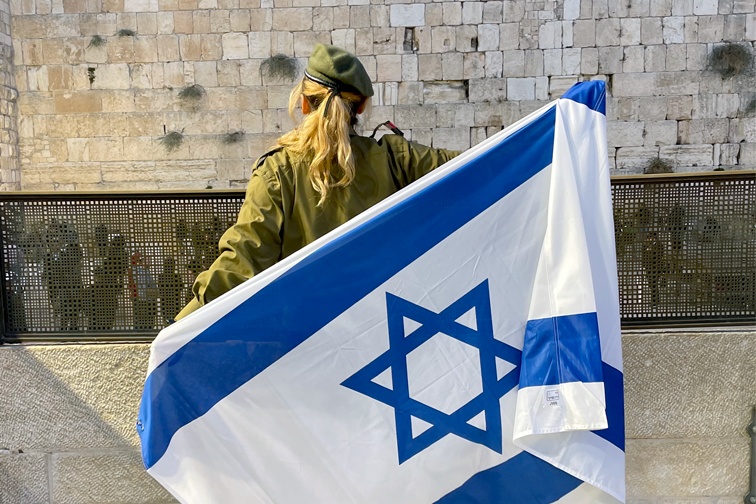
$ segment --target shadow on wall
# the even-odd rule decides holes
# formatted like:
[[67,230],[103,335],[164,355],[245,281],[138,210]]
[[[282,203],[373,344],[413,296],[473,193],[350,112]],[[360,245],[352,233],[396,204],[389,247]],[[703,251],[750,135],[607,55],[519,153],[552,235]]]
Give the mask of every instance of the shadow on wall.
[[141,463],[138,439],[134,427],[149,350],[146,344],[105,345],[9,346],[0,347],[0,374],[4,389],[0,396],[0,471],[0,503],[20,504],[58,502],[79,502],[151,504],[175,502],[169,494],[147,474]]

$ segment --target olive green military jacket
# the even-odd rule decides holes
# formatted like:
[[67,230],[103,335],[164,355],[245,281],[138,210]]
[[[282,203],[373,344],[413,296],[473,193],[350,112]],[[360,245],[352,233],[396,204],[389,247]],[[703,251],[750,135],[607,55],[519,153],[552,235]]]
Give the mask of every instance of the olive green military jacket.
[[320,196],[313,187],[308,176],[308,166],[303,162],[292,158],[284,147],[272,151],[259,160],[249,182],[245,199],[236,223],[224,233],[219,242],[220,255],[208,270],[199,274],[193,286],[194,298],[175,318],[181,318],[283,259],[456,156],[459,152],[432,148],[411,142],[398,135],[387,135],[379,140],[354,135],[351,139],[356,168],[354,179],[348,187],[332,189],[322,207],[316,206]]

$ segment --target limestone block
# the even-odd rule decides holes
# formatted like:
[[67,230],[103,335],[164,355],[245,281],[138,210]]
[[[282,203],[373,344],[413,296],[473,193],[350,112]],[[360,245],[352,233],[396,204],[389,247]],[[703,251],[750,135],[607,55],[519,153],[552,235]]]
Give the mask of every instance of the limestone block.
[[663,39],[665,44],[684,43],[684,17],[680,16],[663,17]]
[[477,52],[472,53],[465,53],[463,70],[464,69],[463,75],[465,79],[481,79],[486,76],[485,68],[486,64],[486,59],[485,54]]
[[436,110],[434,106],[408,106],[400,105],[396,107],[396,122],[403,128],[413,129],[416,128],[429,128],[435,126],[436,122]]
[[514,51],[502,51],[502,72],[504,77],[525,77],[525,52],[516,50]]
[[183,61],[196,61],[202,59],[202,35],[179,35],[178,38],[180,54]]
[[436,126],[440,127],[473,126],[475,119],[475,105],[471,104],[462,104],[453,103],[449,104],[441,104],[437,105]]
[[55,454],[52,458],[52,497],[55,503],[70,504],[87,501],[105,504],[126,502],[150,504],[175,502],[168,492],[159,485],[144,469],[138,452],[134,450],[99,454]]
[[736,144],[740,146],[739,160],[739,164],[743,166],[747,166],[752,167],[756,166],[756,143],[744,143],[740,144]]
[[158,12],[156,15],[157,22],[157,26],[158,34],[173,34],[175,28],[174,21],[174,17],[172,12]]
[[724,28],[724,16],[718,15],[712,15],[710,16],[700,16],[698,19],[698,42],[712,43],[713,42],[720,42],[723,40]]
[[192,16],[193,20],[193,32],[196,34],[206,33],[210,32],[210,16],[208,11],[195,11]]
[[174,28],[173,32],[177,34],[193,34],[193,19],[192,12],[173,12],[173,22]]
[[719,147],[719,156],[715,156],[715,164],[727,166],[736,165],[739,163],[740,148],[742,144],[718,144],[714,147]]
[[746,15],[742,14],[737,15],[730,15],[725,17],[723,38],[727,41],[740,41],[745,39],[746,33]]
[[620,45],[626,46],[637,45],[641,43],[641,20],[638,18],[629,18],[620,20]]
[[645,65],[645,49],[641,46],[624,47],[624,52],[622,64],[622,71],[626,73],[636,73],[643,72]]
[[463,103],[467,101],[467,87],[464,81],[435,81],[424,83],[423,92],[423,100],[426,104],[449,103]]
[[555,99],[559,97],[577,82],[577,77],[573,75],[570,76],[556,77],[551,77],[549,81],[549,99]]
[[158,31],[157,13],[146,12],[137,14],[137,33],[143,36],[146,35],[156,35]]
[[402,73],[400,81],[404,81],[408,80],[413,81],[418,80],[419,76],[418,69],[418,56],[415,54],[403,54],[402,57],[402,67],[401,69]]
[[525,17],[526,4],[525,0],[505,0],[503,3],[503,18],[505,22],[519,22]]
[[330,31],[334,29],[333,22],[333,9],[329,8],[313,8],[313,30],[318,31]]
[[273,14],[272,25],[272,30],[295,31],[308,30],[312,28],[312,8],[293,8],[289,9],[274,9],[272,13]]
[[743,436],[736,438],[705,440],[629,440],[626,451],[628,498],[657,498],[666,496],[687,497],[703,497],[715,495],[733,495],[742,494],[747,487],[748,469],[748,437]]
[[94,83],[92,81],[92,89],[129,89],[130,85],[130,78],[129,65],[120,63],[122,64],[100,65],[96,68]]
[[267,55],[264,50],[268,47],[265,44],[266,37],[264,35],[269,32],[263,32],[259,35],[262,39],[260,46],[255,42],[249,49],[251,58],[265,58],[277,54],[290,54],[294,52],[294,34],[291,32],[270,32],[270,51]]
[[350,8],[350,28],[368,28],[371,26],[370,15],[370,5],[356,5],[351,7]]
[[674,145],[677,140],[677,121],[646,121],[644,125],[644,146]]
[[470,146],[470,131],[469,127],[459,126],[458,127],[448,128],[435,128],[433,131],[433,147],[442,148],[457,150],[467,150]]
[[339,47],[341,47],[349,51],[355,51],[356,47],[355,29],[338,29],[333,31],[331,35],[333,44]]
[[697,15],[714,15],[718,13],[718,6],[719,4],[717,0],[694,0],[694,4],[693,13]]
[[[597,44],[597,33],[596,28],[597,22],[593,19],[588,19],[586,20],[576,20],[573,25],[573,34],[574,32],[573,43],[573,47],[595,47]],[[619,38],[619,33],[617,33],[617,38]]]
[[316,43],[331,44],[331,33],[323,31],[305,31],[303,32],[293,32],[293,52],[296,57],[305,58],[309,57]]
[[673,0],[672,5],[672,16],[691,16],[693,13],[693,0]]
[[443,71],[442,58],[440,54],[420,54],[418,57],[419,73],[423,78],[425,80],[435,80],[443,78]]
[[659,156],[659,150],[655,147],[621,147],[616,150],[616,169],[632,173],[641,173],[651,160]]
[[673,145],[660,147],[660,157],[672,160],[675,166],[684,166],[688,167],[703,166],[713,166],[713,145]]
[[525,50],[525,76],[543,76],[543,51],[537,50]]
[[440,53],[452,51],[455,49],[456,37],[456,33],[454,27],[444,26],[439,26],[431,28],[432,53]]
[[607,138],[609,147],[642,146],[644,140],[643,136],[644,126],[642,122],[632,121],[633,122],[615,121],[607,122]]
[[562,23],[555,21],[547,21],[539,26],[538,37],[539,42],[538,46],[542,49],[547,49],[562,48]]
[[493,1],[489,1],[484,3],[483,8],[483,23],[487,23],[500,24],[503,19],[503,2],[495,0]]
[[671,44],[666,46],[666,53],[665,70],[671,72],[685,70],[687,63],[687,48],[686,44]]
[[471,2],[462,2],[462,23],[468,25],[474,25],[482,23],[483,11],[483,2]]
[[272,9],[253,9],[250,13],[250,29],[253,31],[267,31],[272,29]]
[[623,47],[619,46],[612,47],[599,47],[599,67],[598,69],[599,73],[608,75],[620,73],[622,72]]
[[398,103],[402,105],[417,105],[422,104],[422,98],[423,82],[400,82],[398,90]]
[[455,35],[456,39],[455,46],[457,51],[464,52],[476,51],[478,48],[478,27],[474,25],[464,25],[455,27]]
[[47,504],[49,500],[49,493],[47,481],[47,466],[44,454],[15,454],[0,455],[0,497],[0,502],[32,504]]
[[[510,79],[501,78],[503,79],[473,79],[469,81],[469,100],[471,103],[480,102],[500,102],[508,98],[507,83]],[[509,99],[515,99],[510,96]]]
[[448,2],[443,4],[442,17],[443,23],[440,23],[445,25],[454,26],[462,24],[462,6],[461,2]]
[[221,37],[221,42],[223,54],[223,59],[227,60],[232,59],[247,59],[250,55],[250,48],[254,47],[257,55],[262,55],[265,51],[260,49],[267,41],[268,50],[267,52],[269,56],[270,36],[267,32],[249,32],[249,39],[244,33],[224,33]]
[[[383,27],[390,25],[390,10],[389,6],[383,5],[371,5],[369,8],[370,22],[370,26]],[[440,10],[441,5],[436,5]]]
[[693,103],[693,97],[688,96],[667,97],[667,111],[666,118],[672,120],[692,119]]
[[598,49],[594,48],[582,48],[581,51],[581,60],[580,73],[590,75],[594,75],[598,73]]
[[397,28],[373,28],[373,50],[368,54],[373,54],[377,55],[382,54],[396,54],[398,45],[397,44],[401,45],[403,41],[403,30],[400,28],[402,32],[402,38],[397,37]]
[[645,45],[663,44],[663,35],[662,22],[661,18],[643,18],[641,21],[641,43]]
[[[595,31],[596,35],[596,45],[600,47],[605,46],[616,46],[620,44],[621,27],[620,20],[616,18],[610,18],[606,19],[600,19],[596,21],[596,27]],[[579,20],[576,24],[581,22]]]
[[377,81],[381,82],[392,81],[397,81],[401,80],[401,55],[376,55],[377,75]]
[[477,26],[478,40],[478,51],[493,51],[498,50],[500,44],[499,39],[499,26],[492,24],[482,24]]
[[460,80],[464,78],[464,58],[462,53],[456,52],[446,53],[441,55],[442,73],[443,80]]
[[418,4],[394,4],[390,6],[390,12],[389,16],[390,20],[390,26],[399,27],[408,27],[421,26],[425,25],[425,4],[420,3]]
[[505,50],[514,50],[519,48],[519,23],[502,23],[500,26],[499,41],[500,39],[500,49]]
[[506,96],[508,100],[535,100],[535,89],[536,79],[533,77],[527,77],[525,78],[510,78],[506,79],[507,86],[506,91]]
[[349,28],[350,7],[344,6],[339,6],[331,9],[333,13],[333,20],[334,28]]
[[544,65],[544,73],[546,76],[557,75],[562,75],[563,72],[562,67],[562,49],[548,49],[543,51]]

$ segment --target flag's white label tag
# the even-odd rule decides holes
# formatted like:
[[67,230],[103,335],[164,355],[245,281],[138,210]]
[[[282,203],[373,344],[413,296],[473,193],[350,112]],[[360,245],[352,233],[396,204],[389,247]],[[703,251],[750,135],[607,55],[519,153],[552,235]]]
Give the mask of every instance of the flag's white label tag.
[[547,389],[544,393],[543,399],[544,403],[544,407],[549,406],[559,406],[560,398],[560,394],[558,389]]

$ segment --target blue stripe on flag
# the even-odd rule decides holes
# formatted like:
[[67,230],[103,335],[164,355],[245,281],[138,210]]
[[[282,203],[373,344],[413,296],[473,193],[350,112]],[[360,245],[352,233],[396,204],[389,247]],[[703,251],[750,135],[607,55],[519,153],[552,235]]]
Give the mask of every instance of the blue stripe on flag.
[[553,148],[555,108],[551,108],[543,115],[447,176],[315,251],[177,351],[151,372],[146,381],[139,416],[144,464],[149,468],[163,456],[173,435],[183,426],[205,414],[218,402],[262,371],[438,243],[551,163]]
[[475,474],[461,486],[437,501],[437,504],[526,503],[531,504],[551,504],[582,484],[581,480],[526,452],[522,452],[503,463]]
[[[526,452],[522,452],[503,463],[474,475],[462,485],[439,500],[438,504],[507,503],[515,503],[526,502],[530,504],[553,503],[580,485],[582,481]],[[602,363],[607,406],[608,429],[592,432],[624,451],[625,446],[623,395],[623,376],[621,372],[606,363]]]
[[590,81],[576,84],[561,96],[562,99],[568,99],[586,105],[591,109],[606,115],[606,98],[605,83],[602,81]]
[[606,411],[608,423],[608,428],[600,430],[592,431],[593,432],[623,451],[625,450],[624,413],[624,400],[623,373],[615,368],[603,362],[602,364],[606,404]]
[[534,386],[554,385],[573,382],[602,382],[602,366],[597,314],[589,313],[549,318],[528,321],[524,337],[519,389]]

